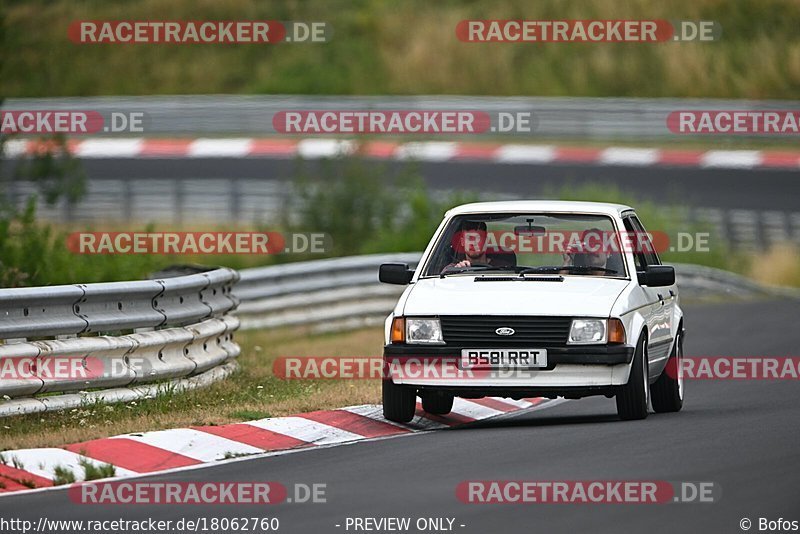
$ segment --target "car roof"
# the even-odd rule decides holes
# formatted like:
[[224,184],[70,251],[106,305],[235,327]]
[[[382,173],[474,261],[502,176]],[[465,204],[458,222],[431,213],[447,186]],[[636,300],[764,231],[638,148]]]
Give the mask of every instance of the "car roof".
[[624,212],[634,210],[630,207],[620,204],[579,201],[529,200],[515,200],[513,201],[500,201],[471,203],[458,206],[451,209],[444,215],[449,216],[478,213],[513,212],[521,212],[586,213],[619,216]]

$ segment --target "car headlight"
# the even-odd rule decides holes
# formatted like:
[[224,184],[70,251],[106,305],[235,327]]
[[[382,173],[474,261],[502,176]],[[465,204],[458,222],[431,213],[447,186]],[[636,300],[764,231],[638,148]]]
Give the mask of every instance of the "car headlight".
[[602,344],[606,343],[607,337],[607,319],[575,319],[572,321],[568,340],[568,344]]
[[406,343],[411,344],[444,344],[440,320],[438,319],[424,319],[406,318]]

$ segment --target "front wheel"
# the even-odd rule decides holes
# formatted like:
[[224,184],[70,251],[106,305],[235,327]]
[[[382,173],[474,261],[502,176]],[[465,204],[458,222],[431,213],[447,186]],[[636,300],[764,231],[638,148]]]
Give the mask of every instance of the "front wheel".
[[661,375],[652,387],[652,405],[655,412],[660,413],[677,412],[681,410],[683,402],[684,386],[683,369],[683,330],[681,326],[678,332],[673,348],[666,366]]
[[647,418],[648,412],[649,386],[649,368],[646,350],[646,339],[642,334],[636,348],[628,383],[620,388],[616,394],[616,404],[619,417],[623,420],[634,420]]
[[402,423],[410,422],[414,416],[416,408],[416,393],[415,389],[401,386],[395,384],[390,380],[384,380],[382,383],[382,391],[383,413],[384,417],[391,421]]

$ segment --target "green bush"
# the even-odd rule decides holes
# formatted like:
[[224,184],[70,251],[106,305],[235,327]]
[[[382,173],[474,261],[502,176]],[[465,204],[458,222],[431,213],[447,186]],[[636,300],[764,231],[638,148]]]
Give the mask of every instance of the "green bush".
[[329,234],[333,240],[331,255],[338,256],[356,254],[363,250],[365,244],[386,228],[390,227],[397,216],[400,206],[385,184],[355,158],[346,157],[321,162],[321,171],[317,178],[311,178],[303,163],[293,185],[294,200],[291,205],[285,206],[281,216],[284,226],[293,231],[323,232]]
[[36,286],[139,279],[175,260],[170,258],[147,255],[81,255],[71,252],[66,245],[68,233],[60,230],[56,226],[36,221],[36,200],[31,198],[24,210],[9,217],[0,219],[0,287]]
[[474,200],[474,196],[461,193],[446,194],[439,198],[434,198],[412,166],[406,166],[395,176],[385,165],[369,164],[356,155],[323,162],[320,171],[315,178],[309,177],[307,170],[303,169],[293,183],[294,204],[285,206],[281,217],[283,226],[292,231],[323,232],[332,237],[333,247],[329,256],[340,256],[369,253],[418,251],[424,249],[442,218],[445,211],[453,206]]
[[[49,207],[60,201],[74,203],[81,199],[86,190],[85,176],[79,161],[72,157],[66,147],[66,140],[62,135],[43,140],[47,149],[32,156],[18,160],[13,172],[0,172],[0,257],[0,287],[35,286],[132,279],[138,279],[165,263],[166,259],[149,256],[131,256],[113,255],[91,256],[73,254],[66,246],[68,233],[58,226],[36,220],[37,207],[40,201]],[[7,195],[7,184],[12,180],[25,180],[36,185],[37,193],[29,198],[20,210]],[[3,147],[0,145],[0,164],[2,164]]]

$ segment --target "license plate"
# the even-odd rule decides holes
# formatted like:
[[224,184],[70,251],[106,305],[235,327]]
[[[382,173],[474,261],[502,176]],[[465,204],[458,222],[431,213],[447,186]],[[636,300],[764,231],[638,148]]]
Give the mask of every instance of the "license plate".
[[547,351],[544,349],[463,349],[461,353],[461,369],[488,369],[511,368],[538,368],[547,367]]

